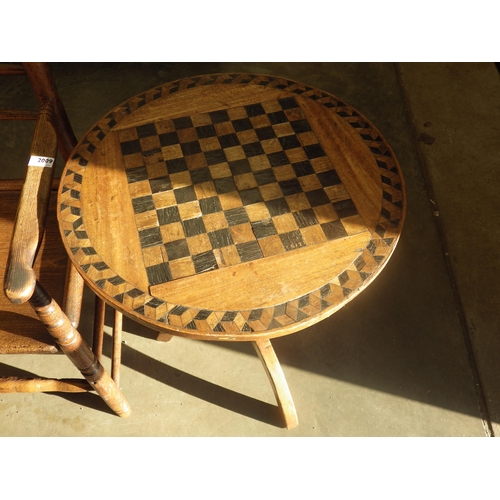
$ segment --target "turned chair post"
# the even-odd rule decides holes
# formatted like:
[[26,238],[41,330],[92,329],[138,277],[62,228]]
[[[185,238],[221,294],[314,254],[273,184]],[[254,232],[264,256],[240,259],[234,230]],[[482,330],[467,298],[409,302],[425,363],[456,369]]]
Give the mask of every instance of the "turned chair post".
[[40,104],[45,100],[49,99],[54,107],[54,112],[55,116],[54,123],[56,129],[58,148],[65,162],[66,161],[77,142],[66,112],[61,100],[53,77],[46,63],[23,63],[24,69],[30,81],[36,96]]
[[118,388],[79,333],[71,324],[69,319],[41,285],[37,282],[32,297],[28,300],[41,321],[62,350],[111,409],[119,416],[126,417],[130,415],[130,408],[124,397]]

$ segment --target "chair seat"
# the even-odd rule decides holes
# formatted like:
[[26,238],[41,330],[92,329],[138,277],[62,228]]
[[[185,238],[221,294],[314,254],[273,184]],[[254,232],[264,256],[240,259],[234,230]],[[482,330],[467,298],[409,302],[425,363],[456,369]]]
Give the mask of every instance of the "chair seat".
[[[49,354],[61,352],[29,304],[17,305],[12,304],[4,294],[2,289],[0,296],[0,354]],[[62,301],[64,292],[67,257],[59,235],[55,211],[55,193],[53,193],[48,215],[46,233],[38,254],[35,265],[36,276],[41,276],[48,290],[57,301]],[[0,181],[0,250],[0,281],[3,285],[4,277],[9,249],[21,189],[11,190],[4,190]]]

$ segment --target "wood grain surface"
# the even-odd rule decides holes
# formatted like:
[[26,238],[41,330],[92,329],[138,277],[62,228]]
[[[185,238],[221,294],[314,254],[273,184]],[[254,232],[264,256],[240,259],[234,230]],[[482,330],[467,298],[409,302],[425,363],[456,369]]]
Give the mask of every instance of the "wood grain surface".
[[100,297],[132,318],[158,330],[199,339],[238,341],[245,340],[261,341],[303,329],[335,312],[373,281],[394,250],[400,234],[405,212],[404,186],[400,168],[390,148],[375,127],[358,112],[329,93],[292,81],[268,75],[208,75],[171,82],[138,95],[109,112],[93,126],[74,149],[63,173],[58,198],[58,216],[64,244],[79,273]]

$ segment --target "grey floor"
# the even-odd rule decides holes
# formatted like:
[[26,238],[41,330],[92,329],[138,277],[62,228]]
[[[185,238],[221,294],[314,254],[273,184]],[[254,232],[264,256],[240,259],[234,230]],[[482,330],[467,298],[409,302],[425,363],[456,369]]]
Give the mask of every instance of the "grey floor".
[[[299,426],[292,430],[282,428],[274,397],[258,358],[249,344],[211,343],[175,338],[169,343],[157,343],[154,332],[127,321],[125,327],[121,386],[134,412],[127,420],[114,416],[96,395],[26,394],[0,394],[0,436],[353,436],[500,436],[500,288],[499,275],[500,217],[500,78],[494,63],[139,63],[59,63],[50,65],[77,137],[81,137],[103,114],[131,96],[165,82],[190,75],[224,72],[248,72],[278,75],[318,87],[339,97],[365,115],[389,141],[401,165],[407,188],[407,216],[400,243],[384,271],[367,290],[332,317],[304,331],[273,341],[299,412]],[[25,170],[31,123],[0,122],[0,178],[21,178]],[[29,373],[62,377],[78,375],[64,356],[1,357],[0,375]],[[0,107],[36,105],[22,77],[0,77]],[[87,295],[81,333],[90,336],[92,297]],[[109,355],[110,331],[107,326],[105,352]],[[103,363],[109,368],[109,357]]]

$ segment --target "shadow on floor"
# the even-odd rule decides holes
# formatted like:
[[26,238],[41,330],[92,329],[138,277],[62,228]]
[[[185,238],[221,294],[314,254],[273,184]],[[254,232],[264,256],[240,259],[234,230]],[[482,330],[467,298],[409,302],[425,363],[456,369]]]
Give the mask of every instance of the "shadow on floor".
[[[336,314],[320,323],[293,335],[274,339],[272,343],[285,372],[287,366],[438,407],[472,416],[480,415],[479,405],[463,339],[449,325],[450,318],[430,288],[426,293],[418,289],[418,282],[413,279],[413,271],[404,270],[405,255],[403,250],[393,257],[394,272],[399,273],[397,282],[386,272],[377,277],[377,286],[370,287]],[[210,402],[262,420],[267,419],[270,409],[264,404],[174,369],[143,354],[125,347],[123,353],[123,363],[147,376],[206,400],[208,394],[212,394]],[[150,339],[156,339],[156,332],[125,318],[123,327],[128,333]],[[252,346],[247,343],[217,342],[220,347],[255,356]],[[409,297],[407,290],[411,285],[419,300]],[[168,344],[159,343],[159,348],[168,352]]]
[[[275,406],[207,381],[158,361],[124,344],[122,353],[124,362],[133,359],[134,368],[147,366],[147,370],[141,369],[144,374],[170,387],[212,404],[261,422],[278,427],[284,427],[284,422],[279,408]],[[108,414],[115,415],[97,394],[89,393],[67,393],[55,392],[50,394],[56,395],[80,406],[90,408]],[[21,378],[38,378],[36,374],[0,363],[0,376],[5,376]]]

